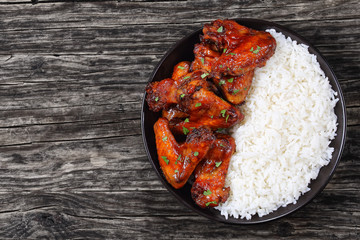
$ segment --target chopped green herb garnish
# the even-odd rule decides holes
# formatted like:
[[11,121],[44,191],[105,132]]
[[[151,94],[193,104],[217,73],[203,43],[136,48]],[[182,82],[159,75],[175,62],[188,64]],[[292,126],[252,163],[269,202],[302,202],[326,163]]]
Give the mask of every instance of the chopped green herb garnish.
[[247,87],[245,87],[244,89],[246,92],[247,88]]
[[190,127],[190,129],[195,129],[195,127]]
[[234,79],[235,78],[231,78],[227,80],[229,83],[232,83]]
[[223,26],[220,26],[217,30],[217,32],[221,33],[222,31],[223,33]]
[[178,66],[178,68],[184,70],[185,68],[186,67]]
[[222,109],[220,113],[222,114],[222,117],[225,117],[226,109],[223,109],[223,111]]
[[229,115],[227,115],[226,118],[226,124],[229,117]]
[[207,196],[212,194],[212,193],[209,189],[205,191],[204,190],[203,195]]
[[159,99],[159,97],[156,97],[155,99],[156,103]]
[[186,95],[184,94],[182,94],[181,93],[180,98],[182,98]]
[[184,79],[189,79],[190,77],[191,76],[186,76],[182,79],[186,80]]
[[219,167],[222,163],[222,161],[218,162],[215,162],[216,167]]
[[237,89],[236,88],[233,92],[234,95],[238,93],[240,91]]
[[203,104],[200,103],[197,103],[196,102],[195,107],[199,107]]
[[177,163],[181,158],[181,153],[176,160],[175,163],[176,165]]
[[185,127],[183,127],[183,132],[186,136],[189,132],[189,130]]
[[162,137],[162,141],[165,141],[163,142],[167,141],[168,137],[166,135],[163,139]]
[[206,206],[209,206],[211,204],[217,204],[217,202],[215,201],[210,201],[212,202],[208,202],[207,201]]
[[213,119],[213,115],[211,115],[210,118]]
[[196,151],[195,153],[194,151],[194,156],[198,156],[199,154],[200,153]]
[[220,68],[224,67],[222,66],[224,65],[219,65]]
[[220,144],[221,147],[226,147],[222,144]]
[[166,156],[161,156],[161,157],[165,162],[168,166],[169,162],[169,161]]
[[215,131],[217,132],[221,132],[225,129],[223,128],[219,128]]
[[255,54],[259,53],[259,52],[261,48],[260,46],[256,46],[258,47],[254,50],[253,46],[250,50],[252,52]]
[[208,73],[203,73],[201,76],[201,78],[204,78],[208,76],[210,74]]
[[230,68],[228,66],[227,70],[230,71]]
[[239,71],[243,71],[245,69],[241,68],[238,68]]
[[187,118],[183,121],[186,123],[189,122],[189,118]]
[[232,55],[232,56],[237,54],[233,53],[230,53],[227,55]]
[[203,65],[204,63],[204,58],[201,58],[200,60]]
[[176,170],[173,172],[177,173],[180,171]]
[[220,80],[219,85],[220,86],[224,84],[225,84],[225,80]]
[[223,51],[224,54],[227,50],[227,48],[224,48]]

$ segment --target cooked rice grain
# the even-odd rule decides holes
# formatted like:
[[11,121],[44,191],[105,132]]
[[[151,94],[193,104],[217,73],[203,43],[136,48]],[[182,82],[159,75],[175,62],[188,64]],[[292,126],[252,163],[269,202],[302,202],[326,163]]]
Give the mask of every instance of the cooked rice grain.
[[328,80],[317,61],[316,56],[309,53],[307,45],[299,44],[272,29],[268,30],[277,41],[276,53],[270,58],[265,67],[256,70],[251,89],[245,103],[241,108],[246,118],[241,123],[232,129],[232,135],[236,141],[236,152],[232,157],[226,181],[226,185],[231,187],[229,199],[217,208],[225,218],[229,217],[250,219],[256,214],[261,217],[274,211],[280,207],[295,203],[301,195],[310,190],[308,186],[311,180],[316,178],[321,167],[328,164],[332,155],[333,149],[329,147],[330,140],[334,139],[337,123],[334,107],[339,99],[336,99],[337,93],[332,90]]

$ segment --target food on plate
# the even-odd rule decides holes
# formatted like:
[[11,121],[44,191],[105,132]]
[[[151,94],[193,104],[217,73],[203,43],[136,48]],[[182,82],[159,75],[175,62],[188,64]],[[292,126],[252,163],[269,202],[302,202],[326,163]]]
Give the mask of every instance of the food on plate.
[[337,126],[337,119],[333,109],[337,101],[336,97],[337,93],[332,90],[328,80],[317,61],[316,56],[309,53],[307,46],[295,42],[274,30],[266,30],[276,39],[277,45],[276,51],[263,68],[256,69],[250,90],[245,103],[240,107],[245,117],[241,123],[233,127],[231,131],[236,143],[236,151],[230,162],[225,186],[230,188],[228,200],[217,207],[226,218],[230,216],[237,218],[251,219],[255,214],[261,217],[274,211],[280,207],[297,202],[300,196],[310,190],[309,185],[311,180],[317,178],[321,167],[328,164],[332,156],[333,148],[329,146],[330,140],[334,139]]
[[159,162],[162,170],[168,182],[176,189],[181,188],[187,181],[198,164],[205,156],[208,152],[212,144],[215,140],[215,137],[209,129],[200,127],[191,130],[187,137],[185,142],[181,144],[178,143],[169,128],[169,121],[164,118],[160,118],[155,124],[154,129],[157,149],[159,157]]
[[201,42],[195,45],[194,51],[195,59],[191,66],[192,71],[201,69],[207,71],[221,91],[226,99],[233,104],[241,104],[245,99],[247,92],[250,87],[254,69],[265,65],[267,60],[274,54],[276,47],[276,41],[269,33],[262,31],[257,31],[240,25],[234,21],[230,20],[217,20],[210,24],[205,24],[203,30],[203,34],[200,38]]
[[216,133],[216,140],[213,146],[202,161],[197,167],[194,172],[195,180],[191,189],[191,194],[193,199],[199,206],[204,208],[209,206],[212,207],[216,206],[226,201],[229,195],[230,187],[224,187],[229,164],[231,157],[235,150],[235,139],[226,134]]
[[[243,116],[237,108],[221,98],[215,93],[216,89],[212,83],[206,80],[207,76],[204,76],[204,72],[200,70],[187,74],[188,78],[184,80],[181,76],[177,81],[173,79],[167,79],[157,82],[150,83],[146,89],[147,93],[147,101],[151,110],[158,111],[165,109],[165,111],[177,111],[177,115],[185,116],[187,118],[171,118],[171,127],[174,132],[179,133],[185,132],[194,127],[206,126],[216,131],[219,128],[227,128],[232,126],[242,120]],[[174,108],[177,110],[168,110]],[[185,114],[180,114],[181,112]]]
[[[235,141],[230,135],[216,132],[232,127],[242,121],[244,116],[236,105],[243,103],[250,88],[255,68],[265,66],[266,62],[274,53],[276,46],[276,41],[269,33],[254,30],[240,25],[234,21],[228,20],[216,20],[210,24],[206,24],[200,37],[200,42],[194,46],[194,54],[195,58],[193,62],[183,61],[175,65],[171,78],[149,83],[146,89],[146,100],[151,111],[162,112],[162,117],[155,123],[154,128],[159,163],[166,179],[176,189],[183,187],[195,170],[194,175],[195,179],[191,191],[192,198],[201,207],[215,207],[224,202],[228,199],[230,188],[224,186],[230,160],[235,150]],[[177,142],[174,136],[186,136],[185,142]]]

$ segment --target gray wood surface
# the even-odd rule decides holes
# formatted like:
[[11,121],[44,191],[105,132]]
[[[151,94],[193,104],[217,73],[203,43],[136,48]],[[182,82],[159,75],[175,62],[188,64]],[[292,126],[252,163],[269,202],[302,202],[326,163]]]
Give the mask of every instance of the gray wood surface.
[[[0,239],[253,239],[360,239],[360,96],[360,42],[360,5],[358,0],[294,1],[219,1],[90,1],[76,2],[58,1],[0,0]],[[148,161],[142,142],[140,124],[140,110],[144,88],[153,69],[163,55],[176,41],[207,23],[218,18],[237,18],[241,17],[266,19],[284,25],[310,40],[328,60],[339,80],[346,100],[348,121],[347,141],[343,156],[334,176],[323,192],[304,208],[279,220],[259,225],[237,226],[213,222],[190,211],[175,199],[162,185]]]

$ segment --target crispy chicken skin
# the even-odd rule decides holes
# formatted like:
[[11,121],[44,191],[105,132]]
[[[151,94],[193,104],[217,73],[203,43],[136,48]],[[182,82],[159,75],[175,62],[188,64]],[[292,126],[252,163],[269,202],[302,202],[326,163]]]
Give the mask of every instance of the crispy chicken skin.
[[224,186],[229,164],[231,157],[235,150],[235,140],[231,136],[223,134],[217,134],[215,142],[212,147],[208,152],[204,159],[197,167],[195,171],[195,181],[193,185],[191,190],[191,194],[193,199],[199,206],[203,208],[208,207],[213,207],[217,206],[221,203],[226,201],[229,195],[230,188]]
[[202,44],[195,44],[194,51],[195,58],[193,62],[191,64],[191,69],[192,71],[199,70],[201,69],[206,71],[207,72],[211,72],[212,66],[212,65],[221,55],[220,53],[215,51],[211,50],[209,46]]
[[242,75],[234,77],[230,76],[222,77],[221,79],[217,78],[214,78],[213,80],[215,84],[220,90],[226,99],[231,103],[235,105],[242,104],[240,103],[244,102],[250,88],[254,74],[253,70]]
[[244,27],[231,20],[217,20],[210,24],[206,24],[203,30],[204,35],[201,40],[203,44],[208,46],[212,49],[221,53],[221,55],[211,66],[211,74],[213,77],[220,78],[227,75],[235,76],[239,76],[258,67],[264,66],[266,62],[274,53],[276,46],[276,40],[270,35],[272,34],[262,31],[258,31]]
[[203,127],[194,129],[187,136],[185,143],[179,144],[174,137],[170,130],[168,120],[164,118],[159,118],[159,120],[155,123],[154,128],[159,164],[168,182],[176,189],[183,187],[200,161],[204,158],[211,146],[215,140],[215,137],[209,129]]
[[181,133],[185,130],[183,128],[190,129],[195,127],[204,126],[210,127],[213,131],[219,128],[227,128],[232,126],[242,120],[243,116],[240,111],[229,103],[222,99],[214,93],[215,89],[216,89],[212,83],[206,80],[207,75],[202,71],[195,71],[186,76],[190,77],[180,82],[169,79],[165,79],[159,82],[151,83],[146,90],[148,94],[147,97],[147,101],[150,109],[154,111],[164,109],[164,116],[170,120],[173,120],[174,116],[170,114],[173,113],[177,116],[190,116],[187,118],[179,119],[171,122],[172,130],[176,133]]

